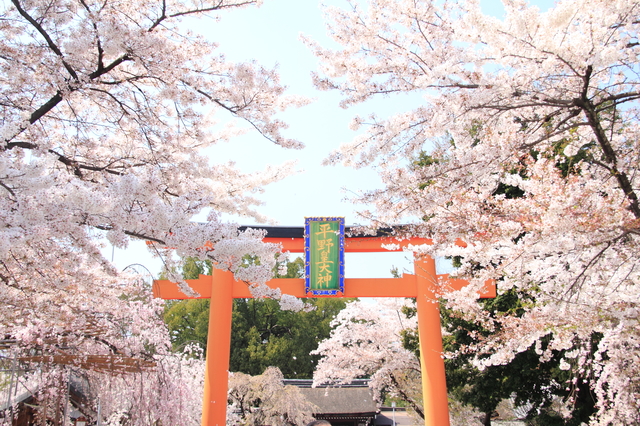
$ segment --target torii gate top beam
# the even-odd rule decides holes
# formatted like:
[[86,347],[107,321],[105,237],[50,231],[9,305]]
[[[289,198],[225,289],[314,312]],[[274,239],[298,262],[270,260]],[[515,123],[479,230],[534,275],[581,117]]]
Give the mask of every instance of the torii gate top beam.
[[[403,249],[410,245],[432,244],[432,240],[427,238],[409,237],[399,237],[394,235],[397,230],[401,230],[403,227],[391,228],[385,228],[379,229],[375,235],[358,234],[354,233],[352,227],[345,227],[345,252],[392,252],[403,251]],[[288,251],[292,253],[304,253],[304,227],[281,227],[251,226],[243,226],[238,229],[245,230],[249,228],[265,230],[267,233],[263,241],[267,243],[279,243],[283,246],[283,251]],[[393,243],[398,247],[391,249],[382,247]]]

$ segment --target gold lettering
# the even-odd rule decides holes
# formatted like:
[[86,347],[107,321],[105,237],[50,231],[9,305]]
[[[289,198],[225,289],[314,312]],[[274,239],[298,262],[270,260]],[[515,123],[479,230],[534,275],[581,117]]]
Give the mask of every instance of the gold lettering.
[[317,278],[318,287],[320,288],[329,287],[332,277],[331,273],[323,275],[318,275]]
[[333,241],[334,240],[328,239],[320,239],[316,241],[317,243],[317,249],[320,250],[325,250],[330,251],[332,246],[334,246]]
[[318,226],[320,230],[314,234],[317,234],[315,235],[323,234],[322,237],[323,239],[327,239],[327,233],[331,233],[331,232],[335,233],[336,232],[331,230],[331,225],[330,223],[327,223],[323,224],[319,224]]

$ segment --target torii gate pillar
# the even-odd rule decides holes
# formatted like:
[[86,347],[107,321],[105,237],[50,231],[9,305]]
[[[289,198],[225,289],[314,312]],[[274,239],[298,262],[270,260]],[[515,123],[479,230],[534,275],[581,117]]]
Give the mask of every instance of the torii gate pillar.
[[442,357],[443,350],[439,307],[436,292],[438,280],[436,272],[435,260],[427,256],[414,261],[414,269],[416,277],[417,291],[416,297],[422,383],[425,426],[449,425],[448,397],[447,392],[444,361]]
[[[282,293],[300,297],[416,297],[420,348],[425,426],[450,426],[444,362],[442,355],[442,338],[437,295],[445,285],[448,290],[456,290],[468,284],[465,280],[451,279],[445,275],[437,275],[435,261],[427,256],[414,259],[415,274],[405,274],[400,278],[375,278],[371,279],[345,278],[344,294],[337,296],[312,296],[306,293],[304,279],[274,279],[266,283],[272,287],[281,289]],[[246,284],[235,281],[232,272],[214,269],[211,276],[201,275],[198,280],[187,280],[190,286],[200,294],[200,298],[211,298],[210,309],[202,417],[202,426],[225,426],[226,416],[233,298],[252,298]],[[412,238],[399,241],[387,236],[346,238],[345,252],[376,252],[399,251],[410,244],[431,244],[430,239]],[[280,243],[285,251],[296,253],[304,252],[303,228],[265,228],[268,232],[265,242]],[[186,299],[190,298],[180,291],[176,284],[165,280],[156,280],[153,287],[154,296],[166,299]],[[495,283],[488,282],[478,296],[484,298],[495,297]],[[385,248],[390,243],[397,247],[392,250]],[[283,229],[294,234],[287,233],[282,237]]]
[[227,397],[229,374],[230,353],[232,322],[233,290],[234,277],[231,272],[213,269],[212,273],[210,306],[207,341],[209,350],[206,351],[205,372],[202,414],[202,426],[225,426],[226,422]]

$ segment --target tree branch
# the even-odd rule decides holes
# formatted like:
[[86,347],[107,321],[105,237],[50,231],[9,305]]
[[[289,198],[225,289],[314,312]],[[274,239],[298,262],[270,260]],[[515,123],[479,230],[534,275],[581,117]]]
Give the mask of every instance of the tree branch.
[[587,68],[583,77],[584,84],[580,98],[574,99],[574,105],[578,107],[584,112],[588,122],[593,131],[603,153],[606,162],[610,164],[610,170],[612,174],[616,179],[620,188],[621,188],[629,202],[629,209],[634,215],[636,219],[640,219],[640,203],[629,178],[626,173],[618,169],[617,159],[617,155],[601,125],[598,115],[592,102],[588,97],[588,90],[593,69],[590,64]]
[[[98,32],[98,28],[96,23],[92,18],[92,26],[95,32],[96,45],[98,52],[98,70],[103,70],[104,66],[103,62],[104,52]],[[84,0],[80,0],[80,2],[83,6],[89,15],[93,14],[89,7]]]
[[[32,113],[29,118],[29,124],[33,124],[49,112],[63,100],[63,92],[59,89],[56,94]],[[132,60],[132,57],[127,54],[125,54],[110,63],[110,64],[89,74],[89,79],[93,80],[111,71],[124,62]],[[6,144],[3,150],[8,150],[17,147],[21,147],[31,149],[37,148],[37,145],[24,143],[14,143],[8,142],[13,138],[14,138],[27,129],[25,125],[19,127],[17,132],[9,139],[5,139]],[[80,87],[76,85],[71,85],[66,89],[70,93],[79,89]]]
[[59,48],[53,41],[49,35],[40,24],[23,9],[19,1],[20,0],[12,0],[12,2],[20,14],[22,16],[42,35],[50,49],[60,58],[64,67],[74,80],[78,80],[78,76],[74,69],[65,61],[64,56]]
[[[162,245],[167,246],[166,242],[160,239],[132,231],[123,231],[125,235],[131,236],[142,240],[155,242]],[[112,226],[106,225],[91,225],[95,228],[100,230],[107,231],[113,230]]]
[[392,383],[403,400],[407,401],[416,412],[416,413],[420,418],[424,419],[425,415],[422,407],[418,404],[416,400],[407,394],[401,387],[393,373],[392,372],[389,376]]
[[209,7],[200,9],[196,9],[168,14],[166,12],[166,4],[165,0],[162,0],[162,11],[161,15],[157,18],[147,31],[151,32],[165,20],[171,18],[190,15],[194,14],[205,13],[228,8],[239,7],[251,4],[255,4],[257,0],[248,0],[241,3],[237,3],[225,5],[223,0],[219,0],[218,4],[214,6]]
[[17,200],[16,194],[15,193],[10,187],[5,184],[0,180],[0,186],[2,187],[9,192],[9,194],[13,197],[14,201]]

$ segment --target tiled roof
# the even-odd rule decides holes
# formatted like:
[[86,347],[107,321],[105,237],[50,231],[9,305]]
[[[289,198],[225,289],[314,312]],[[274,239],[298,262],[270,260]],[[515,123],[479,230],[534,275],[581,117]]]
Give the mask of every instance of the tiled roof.
[[[339,387],[343,388],[350,387],[367,387],[371,379],[353,379],[352,381],[347,383],[331,384],[322,384],[314,387]],[[313,379],[288,379],[284,378],[282,382],[286,385],[292,385],[296,386],[300,388],[309,388],[313,387]]]
[[301,393],[311,402],[319,407],[319,412],[313,414],[375,414],[378,410],[373,398],[373,393],[371,389],[363,387],[326,387],[324,388],[300,388]]

